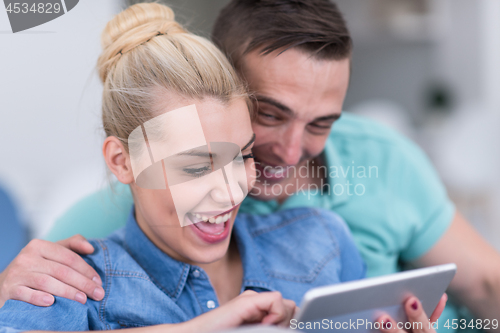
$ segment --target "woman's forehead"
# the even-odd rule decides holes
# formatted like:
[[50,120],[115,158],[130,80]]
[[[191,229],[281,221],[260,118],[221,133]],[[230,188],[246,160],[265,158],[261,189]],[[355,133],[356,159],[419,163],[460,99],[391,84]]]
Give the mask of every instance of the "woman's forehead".
[[[202,130],[206,142],[214,141],[223,142],[232,142],[241,146],[245,144],[252,135],[251,122],[247,104],[245,98],[234,98],[230,101],[224,102],[216,98],[210,97],[205,97],[201,99],[190,99],[179,96],[172,96],[168,94],[156,104],[155,112],[158,116],[150,121],[163,132],[163,136],[173,141],[184,140],[185,136],[195,135],[196,138]],[[201,130],[197,125],[201,123]],[[191,142],[192,140],[185,140],[185,142]],[[196,113],[192,112],[196,108]]]
[[219,102],[208,101],[204,103],[197,104],[197,108],[204,134],[208,142],[232,142],[242,147],[247,143],[253,132],[251,126],[251,122],[247,104],[244,99],[239,99],[224,104]]

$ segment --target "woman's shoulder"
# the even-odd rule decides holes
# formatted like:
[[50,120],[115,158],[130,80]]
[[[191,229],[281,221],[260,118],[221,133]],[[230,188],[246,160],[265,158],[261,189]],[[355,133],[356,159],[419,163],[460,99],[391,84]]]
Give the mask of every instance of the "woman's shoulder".
[[[277,232],[281,232],[282,229],[288,231],[292,229],[297,232],[291,234],[296,234],[298,238],[303,238],[303,232],[310,234],[318,229],[327,229],[335,233],[349,233],[349,229],[343,219],[336,213],[332,211],[316,207],[299,207],[295,208],[281,210],[268,214],[261,215],[241,213],[237,216],[238,221],[244,221],[244,228],[254,237],[261,235]],[[315,238],[322,237],[331,237],[330,233],[325,235],[316,235]],[[288,241],[292,240],[288,237]]]
[[[354,264],[363,268],[362,261],[354,245],[348,229],[342,218],[334,212],[318,208],[293,208],[265,215],[254,215],[240,214],[236,224],[238,238],[254,248],[255,254],[267,276],[272,280],[272,284],[287,298],[300,302],[304,294],[311,288],[338,283],[345,281],[344,275],[363,277],[359,274],[352,274],[355,269]],[[356,254],[352,265],[346,265],[344,258],[352,253]]]
[[[324,270],[338,270],[340,263],[340,258],[345,240],[350,238],[350,233],[342,218],[334,212],[318,208],[293,208],[265,215],[256,215],[244,214],[238,215],[237,228],[238,235],[245,234],[247,242],[251,242],[260,256],[267,273],[273,277],[281,278],[299,282],[310,282],[316,279],[319,273]],[[239,238],[245,239],[244,235]]]
[[149,281],[150,279],[148,275],[142,267],[130,253],[127,248],[125,240],[125,228],[120,228],[107,237],[99,239],[90,239],[89,241],[94,248],[93,254],[82,256],[99,274],[103,282],[111,277],[128,272],[128,276],[144,279]]

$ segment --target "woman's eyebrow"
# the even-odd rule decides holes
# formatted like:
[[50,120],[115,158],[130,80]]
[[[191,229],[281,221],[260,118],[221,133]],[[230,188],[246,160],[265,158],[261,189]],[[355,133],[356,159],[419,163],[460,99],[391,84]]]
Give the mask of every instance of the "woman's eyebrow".
[[212,153],[211,155],[208,151],[209,150],[202,149],[204,150],[199,150],[199,148],[194,148],[189,150],[187,150],[176,154],[174,155],[181,156],[187,156],[206,157],[214,156],[216,155]]
[[252,143],[254,143],[256,137],[254,132],[249,142],[243,147],[242,146],[241,151],[243,151],[247,149]]

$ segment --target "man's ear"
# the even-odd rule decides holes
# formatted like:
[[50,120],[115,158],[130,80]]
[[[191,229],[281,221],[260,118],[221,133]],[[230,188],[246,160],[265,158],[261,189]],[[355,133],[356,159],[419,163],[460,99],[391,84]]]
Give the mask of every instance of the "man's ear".
[[103,153],[105,161],[107,165],[110,170],[117,178],[121,183],[128,184],[132,183],[134,180],[133,172],[131,168],[130,158],[123,145],[121,141],[117,138],[113,136],[110,136],[105,139],[103,146]]

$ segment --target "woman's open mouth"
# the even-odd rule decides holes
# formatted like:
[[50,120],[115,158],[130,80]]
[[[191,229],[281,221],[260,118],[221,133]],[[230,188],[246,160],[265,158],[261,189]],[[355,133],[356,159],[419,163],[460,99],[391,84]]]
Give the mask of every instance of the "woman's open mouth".
[[230,228],[229,227],[229,223],[225,223],[230,220],[233,214],[233,210],[237,207],[234,207],[229,210],[216,215],[217,212],[193,213],[186,214],[193,224],[189,227],[192,227],[194,232],[203,240],[210,243],[214,243],[219,242],[223,240],[228,236]]

